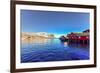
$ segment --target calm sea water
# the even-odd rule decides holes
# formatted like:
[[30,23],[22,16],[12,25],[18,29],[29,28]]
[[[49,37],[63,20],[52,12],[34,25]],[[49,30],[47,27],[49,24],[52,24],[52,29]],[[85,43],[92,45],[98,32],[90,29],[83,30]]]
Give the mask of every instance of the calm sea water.
[[80,44],[69,44],[66,42],[62,42],[58,39],[43,39],[41,40],[40,39],[33,41],[33,42],[29,40],[28,42],[22,43],[21,50],[21,61],[22,63],[33,62],[41,62],[56,61],[62,61],[77,60],[85,60],[89,59],[89,46]]

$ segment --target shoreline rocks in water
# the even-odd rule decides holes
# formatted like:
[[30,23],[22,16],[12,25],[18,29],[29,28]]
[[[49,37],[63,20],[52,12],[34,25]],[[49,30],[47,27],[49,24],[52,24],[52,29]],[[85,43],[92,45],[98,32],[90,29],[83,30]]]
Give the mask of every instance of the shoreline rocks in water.
[[61,36],[59,39],[64,42],[65,41],[69,40],[64,36]]

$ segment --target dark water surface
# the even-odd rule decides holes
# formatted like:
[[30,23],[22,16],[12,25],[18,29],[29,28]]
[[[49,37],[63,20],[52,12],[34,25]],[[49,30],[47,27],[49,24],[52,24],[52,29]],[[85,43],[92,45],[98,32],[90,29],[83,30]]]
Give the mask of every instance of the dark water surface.
[[29,42],[22,43],[21,50],[21,61],[22,63],[33,62],[41,62],[56,61],[62,61],[77,60],[85,60],[89,59],[89,46],[80,44],[69,44],[66,42],[62,42],[58,39],[51,39],[39,40],[38,38],[38,40],[34,42],[33,40],[33,42],[27,41]]

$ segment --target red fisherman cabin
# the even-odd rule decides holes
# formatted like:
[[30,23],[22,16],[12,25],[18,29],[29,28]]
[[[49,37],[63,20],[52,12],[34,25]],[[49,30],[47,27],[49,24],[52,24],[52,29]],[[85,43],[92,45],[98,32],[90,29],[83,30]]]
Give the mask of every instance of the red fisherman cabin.
[[80,43],[87,44],[89,43],[89,38],[90,40],[89,35],[89,30],[90,29],[86,30],[81,33],[73,33],[73,32],[67,35],[68,42],[76,43]]

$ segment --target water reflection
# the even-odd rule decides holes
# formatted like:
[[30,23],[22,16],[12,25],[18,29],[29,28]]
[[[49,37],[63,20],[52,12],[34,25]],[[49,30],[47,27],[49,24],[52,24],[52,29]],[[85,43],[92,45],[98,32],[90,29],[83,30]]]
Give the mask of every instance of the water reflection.
[[89,49],[88,45],[77,44],[73,44],[66,42],[62,42],[58,39],[54,39],[40,38],[30,38],[22,40],[21,53],[21,62],[25,62],[23,63],[30,62],[39,62],[54,61],[62,61],[67,60],[65,61],[70,60],[84,60],[89,59]]
[[48,43],[50,39],[42,38],[30,38],[22,40],[22,43],[31,43],[29,44],[34,43],[35,44],[36,43],[40,44],[44,44]]
[[64,42],[64,47],[67,47],[68,45],[68,43],[66,42]]

